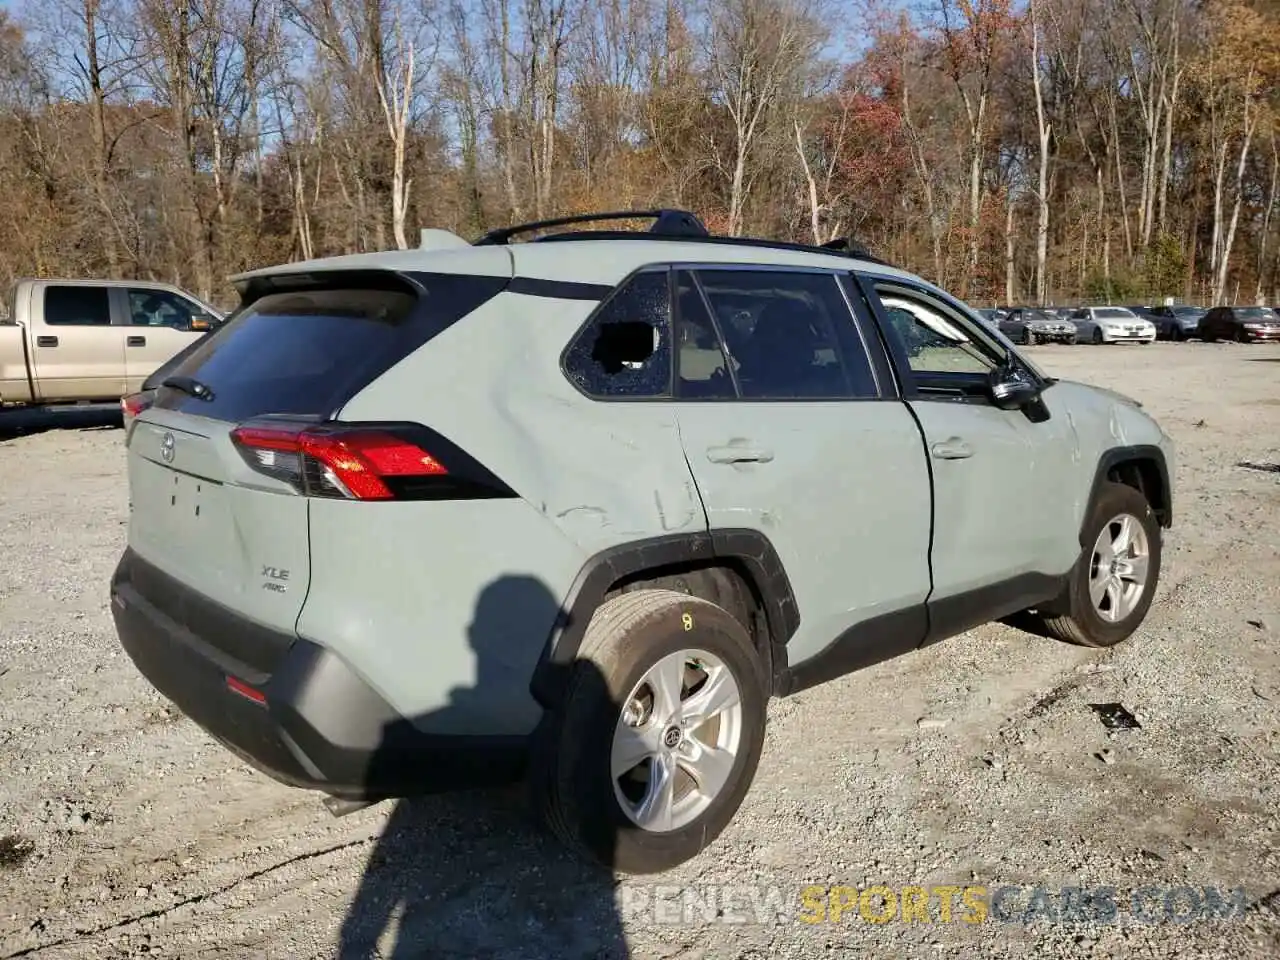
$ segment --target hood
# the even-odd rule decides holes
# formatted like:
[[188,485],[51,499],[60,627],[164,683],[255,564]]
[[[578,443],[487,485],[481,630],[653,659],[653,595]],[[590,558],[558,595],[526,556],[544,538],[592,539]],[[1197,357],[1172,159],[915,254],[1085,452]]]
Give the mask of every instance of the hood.
[[1084,388],[1139,409],[1143,408],[1142,402],[1136,399],[1108,388],[1100,387],[1096,385],[1073,380],[1062,381]]

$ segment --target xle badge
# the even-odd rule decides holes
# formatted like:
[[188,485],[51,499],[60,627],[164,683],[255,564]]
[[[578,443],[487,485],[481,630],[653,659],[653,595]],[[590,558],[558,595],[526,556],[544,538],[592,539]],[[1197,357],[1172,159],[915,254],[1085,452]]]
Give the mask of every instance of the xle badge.
[[271,566],[262,566],[263,589],[281,593],[286,592],[287,588],[286,584],[290,576],[289,571]]

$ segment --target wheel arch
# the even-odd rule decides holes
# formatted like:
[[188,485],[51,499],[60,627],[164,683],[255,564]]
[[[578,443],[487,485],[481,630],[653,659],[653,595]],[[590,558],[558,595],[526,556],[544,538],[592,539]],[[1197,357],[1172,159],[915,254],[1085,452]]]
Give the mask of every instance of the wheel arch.
[[1099,459],[1086,510],[1082,519],[1081,536],[1083,545],[1084,528],[1088,523],[1106,483],[1113,482],[1123,483],[1140,491],[1147,499],[1161,527],[1168,528],[1172,526],[1172,492],[1166,458],[1160,447],[1153,445],[1135,445],[1113,448],[1105,451]]
[[786,644],[799,627],[800,617],[793,590],[776,550],[764,534],[750,529],[728,529],[668,535],[617,545],[593,556],[583,565],[569,591],[529,684],[533,697],[547,710],[560,704],[568,675],[595,610],[611,595],[666,580],[683,579],[688,585],[688,593],[717,602],[726,591],[737,595],[747,609],[731,611],[750,620],[742,625],[750,632],[771,676],[771,693],[780,690],[787,672]]

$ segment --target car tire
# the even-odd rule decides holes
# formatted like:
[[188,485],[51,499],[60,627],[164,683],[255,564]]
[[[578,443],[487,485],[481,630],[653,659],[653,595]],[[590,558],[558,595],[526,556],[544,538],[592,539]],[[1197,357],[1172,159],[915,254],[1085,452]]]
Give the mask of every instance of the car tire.
[[1029,346],[1038,344],[1038,340],[1035,334],[1029,330],[1024,332],[1024,338],[1023,340],[1024,344]]
[[1250,339],[1246,331],[1241,329],[1236,332],[1235,338],[1237,343],[1246,344],[1250,343]]
[[[699,855],[730,823],[748,792],[759,762],[764,739],[768,693],[763,667],[747,631],[734,616],[710,601],[669,590],[644,589],[613,596],[595,611],[569,675],[562,704],[545,718],[535,745],[530,781],[538,814],[555,835],[578,854],[621,873],[650,874],[668,870]],[[652,715],[663,699],[655,688],[654,672],[665,673],[683,656],[687,664],[674,676],[706,677],[681,696],[681,703],[693,702],[712,680],[737,692],[736,706],[713,716],[717,749],[731,750],[731,759],[717,769],[708,765],[706,776],[720,781],[710,797],[700,796],[696,758],[707,746],[695,733],[713,722],[686,728]],[[649,778],[662,762],[675,782],[674,815],[666,830],[641,826],[635,815],[648,793]],[[653,753],[615,779],[615,750],[631,736],[633,746],[652,739]],[[643,715],[647,692],[650,714]],[[673,749],[666,737],[680,739]],[[643,781],[635,774],[645,765]],[[691,671],[689,660],[702,664]]]
[[[1057,610],[1039,612],[1039,618],[1048,634],[1065,642],[1088,647],[1112,647],[1128,638],[1145,619],[1159,582],[1162,540],[1159,523],[1148,501],[1141,492],[1125,484],[1108,482],[1099,495],[1084,529],[1082,553],[1071,573]],[[1109,588],[1103,592],[1103,604],[1116,604],[1109,612],[1095,600],[1094,586],[1108,579],[1102,573],[1102,564],[1107,562],[1103,540],[1109,539],[1114,546],[1123,517],[1129,520],[1129,546],[1138,557],[1145,548],[1146,571],[1140,592],[1130,594],[1122,573],[1115,581],[1121,585],[1114,594]],[[1135,569],[1131,560],[1124,560],[1131,572]]]
[[1096,345],[1101,345],[1104,343],[1104,339],[1101,329],[1095,328],[1092,335],[1092,342]]

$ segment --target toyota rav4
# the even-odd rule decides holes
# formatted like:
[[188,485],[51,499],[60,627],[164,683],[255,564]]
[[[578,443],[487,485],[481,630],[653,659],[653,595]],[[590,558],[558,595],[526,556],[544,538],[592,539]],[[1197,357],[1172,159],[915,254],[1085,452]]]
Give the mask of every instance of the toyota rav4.
[[[734,818],[758,767],[769,702],[1013,614],[1071,643],[1108,647],[1129,637],[1145,618],[1160,576],[1162,531],[1172,523],[1172,443],[1135,400],[1047,375],[961,301],[851,244],[821,247],[714,236],[691,213],[653,211],[568,218],[496,231],[471,244],[445,231],[424,231],[421,249],[339,257],[259,270],[234,278],[243,302],[231,320],[181,357],[128,428],[129,540],[110,589],[121,644],[150,683],[230,749],[276,779],[357,803],[514,779],[532,784],[537,808],[566,843],[624,872],[658,872],[697,856]],[[652,217],[647,231],[579,228],[576,223]]]

